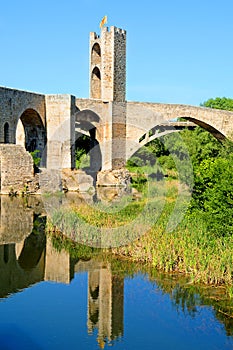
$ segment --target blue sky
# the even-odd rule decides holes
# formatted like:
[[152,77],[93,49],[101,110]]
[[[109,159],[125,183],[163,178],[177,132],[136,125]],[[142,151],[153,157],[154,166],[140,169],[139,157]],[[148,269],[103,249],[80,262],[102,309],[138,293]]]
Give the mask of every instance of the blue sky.
[[110,1],[102,0],[42,0],[38,1],[26,0],[10,0],[1,2],[0,21],[0,44],[1,50],[0,85],[19,89],[45,93],[66,93],[81,97],[89,97],[89,31],[99,32],[99,23],[104,14],[108,15],[108,26],[114,25],[127,30],[127,100],[172,103],[179,103],[197,105],[211,97],[233,97],[233,0],[214,1],[216,0],[165,0],[161,1],[151,0],[138,1],[126,0]]

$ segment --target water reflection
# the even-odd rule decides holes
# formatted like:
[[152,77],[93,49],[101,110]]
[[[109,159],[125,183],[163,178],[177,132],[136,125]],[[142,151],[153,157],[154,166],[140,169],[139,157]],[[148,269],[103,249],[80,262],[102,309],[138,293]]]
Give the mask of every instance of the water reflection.
[[209,289],[205,288],[205,292],[200,295],[194,286],[189,286],[185,280],[174,276],[164,275],[154,271],[150,271],[129,263],[106,259],[95,256],[86,258],[82,255],[72,254],[69,249],[65,249],[66,244],[56,244],[56,239],[45,234],[46,216],[40,197],[22,198],[12,198],[5,196],[1,196],[1,203],[0,256],[0,298],[6,298],[41,281],[47,281],[70,285],[76,275],[84,272],[88,275],[86,292],[87,298],[86,308],[87,312],[86,327],[87,334],[96,338],[99,347],[103,348],[108,344],[113,344],[124,336],[125,291],[125,279],[135,273],[146,272],[154,285],[168,295],[176,309],[195,317],[198,315],[198,308],[204,305],[211,305],[215,310],[216,316],[224,326],[228,335],[233,335],[233,320],[232,315],[225,317],[226,310],[232,309],[232,304],[228,301],[224,304],[219,300],[224,298],[223,290],[212,290],[211,295]]
[[[87,293],[88,297],[87,310],[87,329],[89,334],[92,334],[95,329],[99,330],[97,340],[101,348],[103,348],[106,340],[111,341],[118,337],[123,335],[123,312],[124,290],[124,279],[113,274],[112,275],[110,263],[98,262],[92,259],[87,261],[71,258],[70,254],[65,249],[57,250],[54,246],[50,237],[46,237],[45,230],[46,218],[40,198],[33,197],[26,200],[23,198],[12,198],[5,196],[1,196],[1,220],[0,243],[0,297],[5,298],[10,295],[41,281],[51,281],[61,283],[69,284],[73,278],[75,273],[88,272],[88,282]],[[37,212],[39,207],[41,215]]]

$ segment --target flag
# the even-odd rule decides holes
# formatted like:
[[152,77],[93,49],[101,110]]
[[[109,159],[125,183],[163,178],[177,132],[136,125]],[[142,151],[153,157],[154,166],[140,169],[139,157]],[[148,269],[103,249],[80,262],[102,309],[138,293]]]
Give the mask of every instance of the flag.
[[105,15],[102,19],[100,23],[100,26],[101,30],[104,25],[105,24],[107,23],[107,16]]

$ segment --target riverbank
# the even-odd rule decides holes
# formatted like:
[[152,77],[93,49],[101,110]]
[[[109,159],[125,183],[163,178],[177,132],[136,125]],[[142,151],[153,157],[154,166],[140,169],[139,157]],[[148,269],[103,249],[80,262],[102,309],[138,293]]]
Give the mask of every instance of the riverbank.
[[[127,246],[116,248],[112,250],[113,254],[122,257],[126,257],[133,261],[140,261],[165,272],[176,272],[186,274],[189,276],[192,283],[202,283],[212,285],[225,285],[228,291],[230,297],[233,297],[233,236],[224,236],[218,237],[208,232],[206,224],[203,218],[198,211],[191,213],[187,212],[183,219],[174,230],[168,232],[166,229],[168,219],[174,208],[176,197],[175,191],[170,191],[162,214],[154,226],[145,234]],[[172,188],[172,181],[170,185]]]
[[[166,181],[167,190],[165,196],[161,196],[163,187],[160,192],[157,183],[158,198],[147,198],[147,202],[143,198],[127,202],[123,201],[124,205],[116,207],[105,207],[100,203],[89,205],[85,203],[59,212],[55,212],[48,226],[48,231],[60,232],[80,244],[96,247],[100,247],[120,258],[125,258],[135,262],[140,262],[164,272],[185,274],[189,277],[190,283],[202,283],[217,286],[222,285],[227,289],[229,296],[233,298],[233,236],[221,236],[217,237],[208,231],[205,221],[198,212],[187,212],[179,224],[172,231],[167,231],[167,224],[177,202],[177,181]],[[162,212],[148,230],[138,235],[140,222],[136,220],[139,216],[145,219],[144,210],[145,204],[150,208],[150,201],[154,203],[152,214],[153,216],[157,205],[163,200]],[[112,244],[110,249],[109,233],[104,247],[102,235],[101,246],[95,240],[103,229],[112,229],[115,235],[115,239],[119,238],[119,244]],[[127,244],[120,240],[122,232],[129,238]]]

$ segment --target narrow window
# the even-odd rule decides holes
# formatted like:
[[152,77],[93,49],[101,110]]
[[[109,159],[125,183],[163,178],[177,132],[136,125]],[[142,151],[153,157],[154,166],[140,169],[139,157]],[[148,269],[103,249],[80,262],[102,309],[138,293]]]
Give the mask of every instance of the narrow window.
[[4,262],[7,263],[8,263],[9,259],[9,245],[4,245]]
[[6,122],[4,125],[4,143],[9,143],[9,124]]
[[91,81],[91,98],[98,99],[102,98],[101,97],[101,76],[100,71],[98,67],[95,67],[92,72]]

